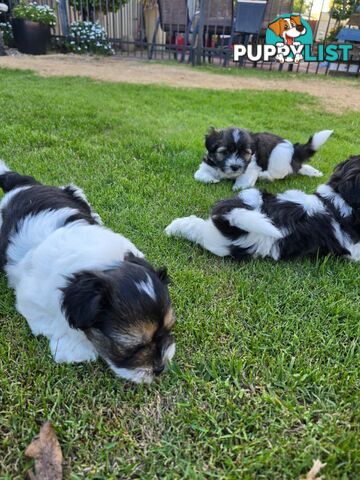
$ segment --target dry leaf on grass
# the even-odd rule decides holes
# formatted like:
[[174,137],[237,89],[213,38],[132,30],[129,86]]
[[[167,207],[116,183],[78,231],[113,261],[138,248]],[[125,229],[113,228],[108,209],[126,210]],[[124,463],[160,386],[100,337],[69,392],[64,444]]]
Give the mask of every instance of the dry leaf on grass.
[[55,432],[50,422],[47,422],[42,425],[39,435],[35,437],[25,451],[25,455],[35,460],[35,473],[29,471],[28,475],[31,480],[62,480],[62,463],[63,459],[60,445]]
[[317,476],[322,468],[326,466],[326,464],[320,463],[322,462],[318,459],[313,461],[313,465],[309,472],[307,474],[304,480],[321,480],[324,478],[320,476],[320,477]]

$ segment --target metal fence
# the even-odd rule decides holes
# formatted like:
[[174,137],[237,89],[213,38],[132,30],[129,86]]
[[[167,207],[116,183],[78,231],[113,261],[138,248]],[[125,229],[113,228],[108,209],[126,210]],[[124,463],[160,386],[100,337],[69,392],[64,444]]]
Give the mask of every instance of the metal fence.
[[[266,27],[273,18],[282,13],[300,13],[309,23],[313,32],[314,43],[313,48],[315,52],[320,42],[327,44],[336,42],[336,31],[349,24],[355,29],[360,29],[360,1],[318,0],[267,0],[263,21],[258,33],[245,36],[236,30],[237,1],[231,0],[127,0],[89,0],[38,0],[38,3],[48,4],[56,10],[58,19],[54,34],[60,40],[66,38],[69,25],[75,21],[97,21],[103,26],[117,54],[121,55],[159,60],[176,60],[190,63],[194,65],[207,63],[245,68],[250,67],[268,70],[289,70],[296,72],[334,74],[340,73],[360,76],[360,42],[354,42],[349,61],[341,60],[335,63],[323,62],[301,62],[297,64],[280,64],[276,61],[262,62],[253,62],[245,60],[239,64],[232,62],[232,45],[239,42],[256,43],[264,43]],[[344,7],[344,12],[338,11],[342,3]],[[248,2],[260,0],[245,0]]]

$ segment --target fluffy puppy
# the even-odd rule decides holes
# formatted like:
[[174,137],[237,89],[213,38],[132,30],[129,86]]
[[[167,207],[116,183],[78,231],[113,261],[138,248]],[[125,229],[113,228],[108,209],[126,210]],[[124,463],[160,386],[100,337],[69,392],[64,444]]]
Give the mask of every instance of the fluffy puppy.
[[102,226],[100,218],[92,209],[81,189],[71,185],[59,188],[43,185],[31,177],[10,171],[2,161],[0,167],[0,186],[5,193],[0,204],[0,264],[8,276],[9,285],[15,290],[17,310],[25,317],[34,335],[44,335],[49,339],[51,352],[56,362],[78,362],[95,360],[100,355],[117,375],[133,381],[150,383],[156,375],[162,372],[175,353],[175,344],[171,331],[174,321],[167,285],[168,281],[165,267],[157,271],[143,258],[143,254],[126,238]]
[[232,127],[221,130],[211,128],[205,138],[205,144],[207,152],[194,176],[196,180],[206,183],[216,183],[223,179],[235,179],[233,190],[245,189],[254,186],[258,178],[272,181],[276,179],[282,179],[289,175],[298,173],[302,175],[319,177],[323,174],[309,165],[304,165],[327,140],[333,132],[332,130],[325,130],[314,134],[306,144],[294,144],[272,133],[253,133],[247,130]]
[[253,188],[242,191],[234,198],[220,201],[214,206],[210,218],[205,220],[192,216],[174,220],[166,229],[167,235],[185,238],[220,256],[230,256],[238,260],[244,260],[253,257],[269,257],[275,260],[286,259],[312,255],[330,255],[341,256],[354,260],[360,260],[360,155],[350,158],[336,167],[328,183],[319,186],[314,194],[310,195],[298,190],[289,190],[276,195]]

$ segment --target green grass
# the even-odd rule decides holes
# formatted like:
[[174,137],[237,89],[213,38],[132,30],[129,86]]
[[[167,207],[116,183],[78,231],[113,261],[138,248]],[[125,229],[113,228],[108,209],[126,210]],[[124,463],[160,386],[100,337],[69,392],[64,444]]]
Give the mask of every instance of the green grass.
[[[101,83],[81,78],[45,79],[29,73],[0,70],[1,91],[0,100],[0,155],[16,170],[36,176],[40,181],[60,185],[72,181],[81,186],[108,226],[126,235],[157,265],[166,264],[172,277],[171,293],[178,320],[176,327],[177,351],[175,366],[151,386],[136,386],[117,379],[101,362],[78,365],[56,365],[51,358],[45,338],[33,338],[25,321],[15,310],[14,297],[1,276],[0,324],[0,478],[20,479],[32,463],[24,457],[24,450],[44,420],[51,419],[57,431],[65,459],[66,479],[116,479],[299,479],[318,457],[328,465],[323,469],[327,479],[359,479],[359,264],[335,259],[278,262],[256,260],[241,264],[216,257],[187,242],[167,238],[162,231],[173,218],[191,213],[206,216],[214,201],[232,195],[230,182],[206,186],[193,181],[193,174],[203,154],[203,135],[208,126],[238,125],[257,130],[271,130],[294,141],[304,141],[315,131],[332,127],[336,132],[312,162],[328,176],[336,163],[360,151],[359,139],[360,113],[325,114],[317,100],[307,95],[284,92],[222,92]],[[271,192],[298,187],[310,193],[319,181],[298,176],[266,186]]]

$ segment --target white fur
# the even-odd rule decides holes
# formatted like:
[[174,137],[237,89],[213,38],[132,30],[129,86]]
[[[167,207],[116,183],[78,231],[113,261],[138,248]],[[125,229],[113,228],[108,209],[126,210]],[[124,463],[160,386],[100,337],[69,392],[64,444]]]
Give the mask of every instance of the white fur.
[[[95,359],[97,355],[92,344],[87,339],[85,334],[70,327],[61,309],[61,290],[66,284],[68,276],[83,270],[102,270],[122,260],[127,253],[131,252],[137,256],[143,256],[139,250],[126,238],[103,227],[95,225],[88,225],[81,221],[75,222],[51,232],[58,221],[63,221],[66,208],[58,212],[45,212],[26,218],[22,223],[19,233],[14,236],[9,252],[10,261],[5,268],[11,285],[15,288],[17,309],[26,318],[33,333],[46,336],[50,341],[51,351],[56,362],[75,362]],[[42,232],[35,234],[35,226],[41,226]],[[71,215],[71,208],[66,214]]]
[[360,242],[351,245],[349,249],[350,250],[350,254],[349,259],[353,260],[354,261],[360,261]]
[[217,183],[220,181],[221,177],[220,173],[214,168],[204,162],[202,162],[199,167],[199,169],[195,172],[194,177],[197,181],[204,183]]
[[239,143],[238,142],[240,139],[240,130],[238,129],[233,129],[232,133],[233,139],[235,143]]
[[252,232],[247,235],[242,236],[237,240],[233,242],[234,245],[243,248],[248,249],[248,252],[254,257],[259,257],[264,258],[268,256],[275,260],[279,260],[280,252],[278,245],[278,239],[271,236],[268,236],[254,232]]
[[231,225],[246,231],[250,233],[254,233],[261,236],[261,235],[270,237],[273,239],[280,239],[284,236],[279,229],[275,227],[269,218],[264,214],[257,211],[245,209],[246,208],[233,208],[228,214],[224,215]]
[[174,356],[176,351],[176,347],[175,343],[172,343],[166,350],[163,355],[163,360],[165,363],[170,363],[172,360]]
[[156,300],[156,296],[154,286],[151,278],[147,273],[146,275],[146,281],[143,281],[136,283],[136,285],[139,291],[142,291],[147,295],[154,300]]
[[171,223],[165,230],[166,234],[169,236],[174,236],[184,238],[200,245],[204,248],[219,256],[225,256],[229,255],[229,246],[231,242],[222,235],[212,222],[211,219],[204,220],[193,215],[192,216],[175,219]]
[[310,165],[304,163],[298,172],[300,175],[312,177],[321,177],[323,176],[322,172],[321,172]]
[[10,170],[6,163],[2,160],[0,160],[0,175],[1,175],[9,171],[10,171]]
[[[263,173],[268,174],[268,180],[275,179],[282,179],[294,172],[293,171],[291,164],[292,159],[294,151],[293,145],[289,142],[285,140],[277,145],[272,151],[270,155],[268,164],[268,168],[266,172]],[[261,178],[266,178],[266,176],[261,176]]]
[[343,217],[351,216],[352,212],[352,209],[339,194],[334,191],[329,185],[324,184],[317,187],[317,193],[322,197],[332,202],[334,206],[339,212]]
[[334,130],[325,130],[318,132],[313,135],[312,142],[311,146],[313,150],[317,151],[328,139],[332,134]]
[[315,195],[311,194],[307,194],[299,190],[289,190],[283,193],[277,194],[277,199],[278,199],[284,202],[290,202],[295,203],[301,205],[306,213],[310,216],[320,213],[325,213],[325,208],[323,204],[319,198]]
[[149,370],[145,370],[138,368],[133,369],[119,368],[114,365],[109,361],[109,365],[116,375],[120,377],[138,384],[143,383],[151,384],[153,378],[153,374]]
[[64,224],[67,218],[77,213],[77,210],[66,207],[55,211],[53,210],[45,210],[35,215],[31,214],[27,216],[18,224],[16,233],[11,236],[7,252],[7,256],[10,263],[16,264],[21,261],[28,252],[39,245],[42,242],[52,233]]
[[251,207],[256,210],[260,210],[263,203],[261,191],[255,188],[250,188],[245,190],[244,190],[238,194],[238,197],[245,203]]
[[253,155],[251,160],[246,170],[242,175],[238,176],[233,186],[233,190],[236,191],[242,189],[246,189],[254,186],[258,178],[261,173],[261,167],[257,166],[255,154]]

